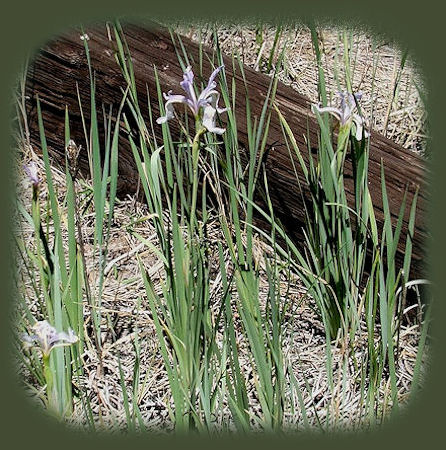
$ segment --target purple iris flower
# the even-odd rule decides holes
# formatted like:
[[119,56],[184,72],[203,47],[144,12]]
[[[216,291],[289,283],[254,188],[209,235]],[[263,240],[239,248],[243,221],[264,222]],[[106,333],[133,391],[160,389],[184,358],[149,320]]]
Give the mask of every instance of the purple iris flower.
[[25,347],[29,347],[38,346],[41,350],[44,356],[48,357],[53,348],[64,346],[68,346],[78,341],[78,338],[70,328],[67,333],[63,332],[59,332],[45,320],[42,321],[38,322],[33,326],[35,334],[31,335],[23,334],[22,339]]
[[32,184],[37,187],[41,181],[38,174],[38,169],[35,163],[31,161],[28,165],[24,165],[24,170]]
[[339,109],[331,106],[325,107],[321,107],[317,105],[312,105],[313,113],[315,109],[320,113],[326,112],[332,114],[339,122],[341,126],[344,126],[353,123],[355,124],[356,128],[355,138],[359,141],[363,138],[363,131],[365,138],[369,137],[369,133],[365,128],[365,120],[358,114],[354,112],[357,107],[357,103],[362,97],[362,93],[360,92],[353,94],[343,91],[345,92],[338,92],[339,98],[340,96]]
[[225,128],[219,128],[215,126],[216,117],[216,113],[224,113],[228,108],[218,108],[218,102],[220,95],[215,89],[217,85],[215,78],[224,66],[222,65],[213,71],[210,77],[207,85],[197,98],[194,88],[194,73],[189,65],[183,75],[183,80],[180,85],[186,93],[186,95],[178,95],[172,94],[170,90],[168,93],[163,95],[166,100],[165,109],[167,114],[157,119],[158,124],[164,123],[174,117],[174,104],[181,103],[188,106],[196,118],[200,118],[200,111],[203,111],[201,119],[204,127],[210,132],[221,134],[225,133]]

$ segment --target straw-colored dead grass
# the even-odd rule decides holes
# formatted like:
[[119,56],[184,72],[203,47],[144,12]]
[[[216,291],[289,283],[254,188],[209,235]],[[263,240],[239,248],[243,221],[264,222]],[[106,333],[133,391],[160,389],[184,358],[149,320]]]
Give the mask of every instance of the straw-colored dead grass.
[[[102,370],[93,342],[88,340],[83,358],[85,371],[84,380],[73,382],[88,393],[98,428],[126,428],[126,418],[118,367],[120,359],[129,394],[131,391],[135,353],[133,344],[137,335],[140,345],[141,368],[138,407],[148,428],[155,431],[161,427],[168,431],[171,427],[167,405],[169,401],[169,386],[136,257],[137,252],[154,281],[161,278],[162,265],[150,250],[143,249],[138,240],[127,231],[127,227],[136,219],[147,215],[146,207],[130,197],[118,202],[109,246],[108,269],[102,300],[103,324]],[[314,305],[297,277],[291,279],[282,280],[282,291],[287,293],[286,301],[290,301],[292,305],[286,316],[287,335],[284,344],[284,356],[290,363],[301,387],[310,425],[316,427],[319,420],[323,423],[330,414],[329,425],[348,428],[358,427],[364,419],[360,404],[359,370],[349,366],[347,380],[342,377],[347,352],[343,344],[332,345],[335,389],[332,394],[328,384],[324,327],[313,310]],[[410,390],[419,336],[419,324],[408,324],[403,327],[400,343],[400,359],[398,369],[398,384],[400,401],[404,402]],[[94,232],[93,211],[88,210],[81,220],[90,282],[93,286],[98,275],[88,242],[92,240]],[[26,296],[27,302],[36,319],[41,319],[38,303],[34,296],[30,281],[19,258],[18,265],[20,294]],[[132,229],[157,246],[154,229],[148,222],[143,222]],[[217,306],[221,292],[221,278],[217,269],[212,272],[212,298]],[[64,173],[53,167],[52,172],[61,200],[65,194]],[[34,234],[28,223],[22,220],[18,229],[18,236],[31,244]],[[356,344],[358,361],[365,357],[367,333],[365,327]],[[29,211],[30,205],[30,186],[25,180],[19,184],[19,194]],[[263,253],[271,254],[270,248],[259,239],[254,239],[255,251],[263,267]],[[302,428],[302,414],[298,411],[284,419],[289,426]],[[71,420],[74,425],[85,423],[84,412],[79,401]],[[210,228],[210,239],[215,240],[223,239],[215,221]],[[260,289],[263,300],[267,298],[268,284],[265,275],[261,281]],[[88,304],[84,300],[85,329],[88,335],[90,312]],[[390,398],[390,384],[384,382],[381,387],[383,398]],[[247,381],[250,377],[250,366],[246,355],[240,359],[247,364],[243,367]],[[227,407],[224,414],[216,418],[217,426],[231,417]],[[251,400],[254,411],[260,408],[251,384]],[[35,157],[40,173],[44,173],[43,162]],[[22,374],[33,384],[25,368],[21,367]],[[41,200],[45,202],[46,192],[42,187]],[[241,341],[240,348],[247,351],[246,345]],[[311,389],[310,393],[305,388],[305,382]],[[79,193],[83,187],[78,183]]]

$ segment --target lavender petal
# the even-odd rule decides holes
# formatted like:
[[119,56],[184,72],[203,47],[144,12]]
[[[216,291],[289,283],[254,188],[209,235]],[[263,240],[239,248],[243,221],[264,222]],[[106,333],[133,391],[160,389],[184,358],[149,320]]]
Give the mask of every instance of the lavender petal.
[[340,109],[333,107],[321,107],[317,105],[312,105],[312,110],[314,114],[316,110],[319,114],[321,114],[326,112],[333,115],[338,121],[342,123],[343,119],[342,109],[341,111]]
[[174,104],[182,103],[186,105],[190,106],[188,103],[188,99],[183,95],[175,95],[169,94],[165,97],[167,101],[165,105],[165,109],[166,113],[165,116],[160,117],[155,121],[159,124],[165,123],[167,121],[173,118],[174,116]]
[[223,128],[216,127],[215,124],[217,110],[213,107],[213,106],[209,105],[204,108],[202,124],[209,132],[221,135],[225,132],[225,129]]

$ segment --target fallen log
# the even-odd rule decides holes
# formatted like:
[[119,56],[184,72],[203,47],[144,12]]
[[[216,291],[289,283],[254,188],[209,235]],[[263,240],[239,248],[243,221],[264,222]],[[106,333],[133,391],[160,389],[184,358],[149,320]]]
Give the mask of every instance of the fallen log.
[[[62,165],[65,161],[64,136],[64,117],[66,105],[70,113],[70,127],[72,138],[78,143],[85,142],[78,99],[78,90],[87,122],[90,91],[89,72],[83,43],[79,32],[72,30],[47,44],[34,59],[27,75],[26,87],[28,123],[31,143],[36,149],[40,148],[36,109],[36,97],[40,100],[49,151]],[[373,131],[371,137],[369,171],[369,184],[379,226],[383,225],[383,211],[381,193],[381,162],[384,165],[390,210],[395,223],[407,188],[407,205],[410,205],[415,191],[419,188],[419,194],[413,241],[413,259],[411,277],[424,277],[424,243],[427,236],[426,224],[427,190],[425,163],[422,158]],[[158,26],[147,28],[127,24],[123,30],[131,54],[139,99],[146,100],[148,91],[151,99],[157,99],[154,66],[158,73],[160,84],[165,92],[171,89],[176,90],[182,75],[174,43],[168,30]],[[303,204],[277,114],[273,112],[267,145],[269,150],[264,161],[272,203],[278,216],[296,243],[303,242],[302,227],[305,219]],[[86,30],[92,67],[95,71],[97,104],[113,105],[117,111],[125,83],[115,57],[115,45],[106,26],[97,26]],[[318,124],[310,109],[310,101],[290,87],[279,82],[276,97],[276,103],[289,124],[301,149],[308,148],[304,137],[309,135],[311,143],[317,144]],[[138,176],[129,143],[122,132],[119,154],[119,192],[134,193],[138,185]],[[259,116],[270,81],[269,77],[244,67],[252,114]],[[240,144],[247,147],[245,95],[238,95],[236,99],[236,113]],[[191,60],[197,64],[199,60],[199,46],[183,36],[182,42]],[[244,92],[243,79],[239,73],[233,74],[231,60],[225,57],[225,68],[228,79],[234,76],[238,92]],[[209,76],[213,68],[205,56],[202,60],[202,73]],[[397,251],[397,263],[402,264],[406,244],[403,239]],[[88,159],[85,151],[80,157],[80,168],[88,174]],[[405,236],[408,230],[409,206],[406,209],[402,232]],[[347,161],[344,174],[346,179],[352,178],[351,162]],[[151,103],[153,115],[159,116],[158,100]],[[354,191],[347,181],[348,201],[352,203]],[[174,135],[180,132],[175,122],[171,120],[171,130]],[[301,173],[300,182],[304,184],[304,195],[309,195]],[[212,50],[206,49],[206,53],[212,58]],[[155,130],[161,134],[161,126]]]

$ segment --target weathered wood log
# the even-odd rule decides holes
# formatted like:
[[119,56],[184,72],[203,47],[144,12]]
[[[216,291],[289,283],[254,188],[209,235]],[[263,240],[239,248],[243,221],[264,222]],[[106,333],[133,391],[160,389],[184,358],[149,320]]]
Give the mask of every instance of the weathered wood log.
[[[40,99],[49,152],[63,164],[64,160],[64,116],[65,106],[69,108],[71,133],[77,144],[85,141],[81,121],[77,92],[78,87],[85,115],[88,121],[90,88],[87,62],[83,43],[78,31],[72,31],[48,43],[34,59],[27,76],[28,116],[32,144],[39,150],[40,145],[36,113],[36,96]],[[419,194],[413,243],[412,277],[424,276],[424,242],[427,235],[425,215],[427,206],[426,171],[423,158],[404,149],[376,132],[372,132],[370,149],[369,178],[370,189],[378,223],[382,227],[383,215],[381,192],[381,162],[384,166],[390,209],[395,222],[407,188],[407,205],[411,204],[414,193],[419,187]],[[158,26],[148,28],[132,25],[127,25],[122,28],[131,53],[138,93],[141,101],[146,100],[148,91],[152,100],[152,113],[158,118],[159,112],[156,90],[154,67],[156,67],[163,91],[177,90],[182,74],[174,44],[168,31]],[[269,149],[265,163],[272,202],[278,216],[296,242],[303,242],[302,228],[305,220],[303,204],[277,114],[273,113],[267,145]],[[97,102],[117,107],[122,98],[121,91],[125,84],[114,54],[115,45],[104,25],[87,29],[91,62],[95,72]],[[308,148],[304,136],[309,136],[312,143],[317,144],[318,125],[310,109],[310,101],[290,87],[279,82],[276,97],[276,103],[288,122],[301,149]],[[135,192],[138,184],[136,168],[126,135],[122,133],[119,157],[119,189],[122,194]],[[244,67],[252,113],[259,116],[270,81],[269,77]],[[236,113],[240,144],[247,147],[245,95],[236,95]],[[228,80],[234,75],[238,93],[246,92],[240,73],[233,74],[231,61],[225,57],[225,68]],[[186,38],[181,39],[193,63],[199,62],[199,46]],[[207,57],[203,57],[203,75],[210,75],[212,68]],[[404,256],[405,242],[401,242],[397,254],[397,260],[400,264]],[[88,160],[85,151],[81,156],[80,166],[88,173]],[[409,211],[407,206],[402,231],[403,235],[407,235]],[[346,179],[352,178],[351,162],[347,161],[345,172]],[[351,184],[347,182],[348,200],[352,202],[354,194]],[[170,126],[173,134],[180,132],[173,120]],[[306,196],[304,179],[300,173],[300,180]],[[212,50],[206,49],[207,55],[212,56]]]

